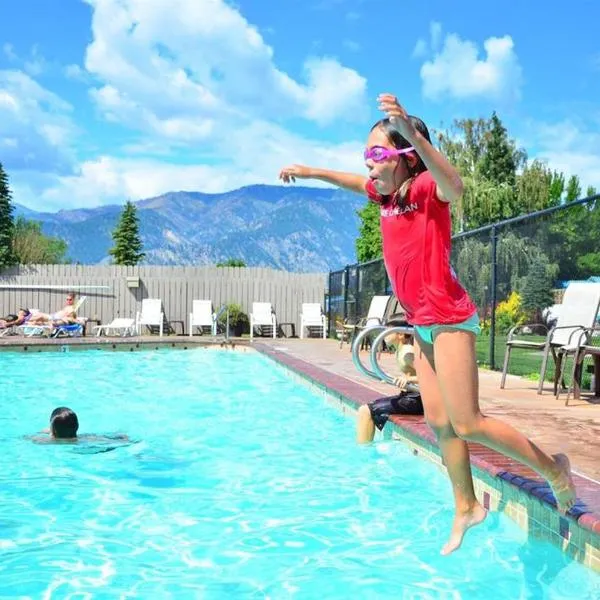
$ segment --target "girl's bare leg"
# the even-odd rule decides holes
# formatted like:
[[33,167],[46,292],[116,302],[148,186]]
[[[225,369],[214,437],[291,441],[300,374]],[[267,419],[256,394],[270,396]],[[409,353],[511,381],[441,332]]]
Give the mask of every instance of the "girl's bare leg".
[[525,464],[547,479],[553,489],[560,512],[565,512],[572,507],[576,499],[575,489],[572,481],[569,461],[565,455],[549,456],[531,441],[511,426],[497,419],[482,415],[479,408],[478,374],[475,353],[475,335],[467,331],[452,329],[440,329],[434,340],[434,349],[436,370],[444,402],[454,430],[462,439],[478,442],[513,458]]
[[435,433],[452,486],[455,504],[455,518],[449,539],[442,549],[442,554],[446,555],[459,548],[466,532],[469,528],[483,521],[486,515],[485,509],[479,504],[474,491],[468,448],[466,442],[459,438],[452,427],[439,386],[433,360],[433,347],[415,337],[415,366],[424,406],[426,420]]

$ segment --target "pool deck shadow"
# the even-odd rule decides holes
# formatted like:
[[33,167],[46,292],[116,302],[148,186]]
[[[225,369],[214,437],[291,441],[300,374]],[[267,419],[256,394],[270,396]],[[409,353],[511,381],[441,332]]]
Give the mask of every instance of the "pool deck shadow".
[[[600,535],[600,453],[600,404],[590,402],[585,396],[566,407],[564,401],[556,400],[549,385],[541,396],[536,393],[537,383],[522,378],[509,376],[505,390],[500,389],[500,373],[480,369],[480,395],[482,411],[487,415],[499,417],[517,428],[548,452],[567,452],[572,463],[579,501],[567,515],[586,529]],[[395,387],[363,376],[354,366],[348,345],[341,348],[335,340],[310,339],[306,340],[286,339],[268,340],[263,338],[252,344],[256,349],[358,406],[382,396],[396,394]],[[515,460],[479,444],[469,443],[472,464],[482,471],[524,491],[544,504],[555,506],[554,498],[547,483],[532,470]],[[433,433],[421,416],[396,416],[391,419],[396,425],[414,437],[438,448]],[[394,373],[394,356],[384,353],[379,361],[385,371]],[[368,352],[364,351],[360,355],[364,364],[370,368]],[[564,530],[567,519],[561,518],[559,527]]]

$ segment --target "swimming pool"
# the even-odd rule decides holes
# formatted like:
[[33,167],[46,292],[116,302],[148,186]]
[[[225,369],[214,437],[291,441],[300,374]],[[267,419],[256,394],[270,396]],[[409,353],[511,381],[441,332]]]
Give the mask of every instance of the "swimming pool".
[[[451,558],[438,556],[451,523],[452,507],[448,482],[435,466],[413,455],[399,442],[382,442],[365,447],[354,444],[354,421],[287,376],[284,370],[259,354],[194,349],[127,353],[92,350],[74,352],[2,353],[3,374],[0,449],[2,456],[0,519],[0,597],[64,598],[73,597],[208,598],[495,598],[598,598],[600,577],[569,559],[551,544],[530,540],[512,521],[495,514],[468,535],[465,547]],[[78,412],[81,433],[126,433],[139,444],[38,445],[23,437],[45,428],[52,408],[65,404]]]

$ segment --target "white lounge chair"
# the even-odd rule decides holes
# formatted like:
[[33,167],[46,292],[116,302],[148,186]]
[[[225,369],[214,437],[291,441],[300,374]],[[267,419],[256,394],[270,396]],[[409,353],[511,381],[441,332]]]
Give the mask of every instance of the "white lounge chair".
[[[41,325],[26,323],[15,328],[19,333],[26,337],[42,336],[46,336],[57,332],[57,326],[43,324]],[[81,296],[73,307],[74,314],[77,314],[79,308],[83,305],[87,298],[87,296]],[[72,325],[79,325],[81,329],[81,334],[88,318],[82,317],[84,318],[77,318],[75,323]],[[30,318],[41,312],[39,309],[30,309],[31,316]]]
[[300,338],[303,339],[304,335],[304,329],[306,328],[310,333],[310,328],[322,328],[322,336],[324,340],[326,338],[327,322],[320,303],[302,303],[302,310],[300,320]]
[[358,322],[352,323],[340,323],[337,331],[340,338],[340,349],[347,338],[351,344],[358,331],[365,328],[381,325],[384,323],[387,310],[393,296],[381,296],[377,295],[372,297],[366,317],[361,318]]
[[271,304],[267,302],[253,302],[252,307],[252,311],[250,315],[250,338],[253,339],[254,331],[254,327],[271,328],[273,338],[276,338],[276,330],[277,326],[276,317]]
[[193,300],[193,304],[192,311],[189,316],[189,336],[192,337],[194,327],[198,327],[202,335],[203,331],[203,328],[210,328],[212,336],[216,336],[217,332],[217,324],[216,315],[213,310],[212,302],[209,300]]
[[102,325],[98,325],[93,328],[97,337],[100,337],[104,332],[104,335],[116,335],[123,336],[134,335],[136,328],[135,318],[115,318],[110,323]]
[[142,309],[136,314],[136,328],[138,335],[141,335],[142,326],[151,327],[158,327],[159,331],[159,336],[163,337],[164,321],[164,313],[161,299],[149,299],[142,299]]
[[[507,338],[502,378],[500,387],[504,388],[512,348],[520,348],[532,351],[542,351],[543,355],[538,388],[538,394],[542,393],[549,355],[551,354],[555,364],[555,373],[560,370],[560,363],[569,354],[574,354],[578,346],[587,344],[587,336],[582,338],[579,334],[594,327],[598,313],[600,302],[600,283],[582,282],[573,282],[566,289],[560,310],[554,312],[557,314],[556,325],[549,330],[543,324],[525,324],[511,328]],[[517,333],[525,329],[529,331],[541,330],[546,332],[546,339],[542,341],[535,341],[514,337]],[[557,387],[562,384],[555,375],[555,394]]]

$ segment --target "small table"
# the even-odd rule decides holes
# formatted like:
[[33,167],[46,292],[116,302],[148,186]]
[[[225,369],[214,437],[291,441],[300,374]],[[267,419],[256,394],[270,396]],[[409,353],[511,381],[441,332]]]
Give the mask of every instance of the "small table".
[[102,325],[101,324],[101,319],[92,319],[88,318],[83,326],[82,337],[85,337],[87,332],[86,332],[88,324],[89,323],[94,323],[98,326]]
[[185,325],[183,320],[170,320],[172,321],[168,321],[168,325],[173,332],[177,335],[177,333],[172,325],[173,324],[180,324],[181,326],[181,335],[184,336],[185,334]]
[[[291,322],[283,322],[278,324],[278,329],[280,329],[283,336],[284,337],[289,337],[295,338],[296,336],[295,327],[295,323]],[[286,335],[285,331],[283,330],[284,326],[289,328],[290,329],[291,335],[290,336]]]

